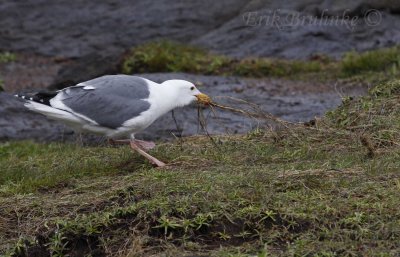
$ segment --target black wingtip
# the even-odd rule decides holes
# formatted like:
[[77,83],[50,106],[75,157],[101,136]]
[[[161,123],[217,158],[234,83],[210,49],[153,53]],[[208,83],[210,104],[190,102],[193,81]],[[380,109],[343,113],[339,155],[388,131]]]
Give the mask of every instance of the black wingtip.
[[40,92],[33,93],[29,93],[25,94],[21,93],[15,94],[14,96],[25,100],[27,101],[31,101],[46,105],[50,105],[50,101],[53,97],[57,95],[57,93],[56,92],[44,91],[38,91]]

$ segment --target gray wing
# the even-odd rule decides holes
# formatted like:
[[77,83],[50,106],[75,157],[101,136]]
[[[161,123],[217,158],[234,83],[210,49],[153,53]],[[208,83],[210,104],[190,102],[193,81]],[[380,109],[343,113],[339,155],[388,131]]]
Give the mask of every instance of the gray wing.
[[81,83],[76,86],[67,88],[61,91],[61,100],[63,104],[69,108],[75,113],[85,116],[102,126],[110,128],[116,128],[121,127],[124,122],[138,116],[143,112],[150,108],[150,104],[147,100],[150,94],[148,84],[145,80],[139,77],[124,75],[108,75]]

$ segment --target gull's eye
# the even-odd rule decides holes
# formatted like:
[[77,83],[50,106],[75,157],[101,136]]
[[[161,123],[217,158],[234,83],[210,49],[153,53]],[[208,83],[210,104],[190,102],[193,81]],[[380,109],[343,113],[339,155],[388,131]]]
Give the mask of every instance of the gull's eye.
[[193,86],[189,89],[193,91],[195,88],[194,86]]

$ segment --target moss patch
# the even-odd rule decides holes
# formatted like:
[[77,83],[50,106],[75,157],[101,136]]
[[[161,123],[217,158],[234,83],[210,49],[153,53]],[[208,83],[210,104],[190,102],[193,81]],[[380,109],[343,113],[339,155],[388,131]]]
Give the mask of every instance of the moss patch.
[[237,59],[221,55],[217,55],[196,47],[168,41],[159,41],[150,43],[134,48],[127,55],[122,65],[122,72],[127,74],[149,72],[185,72],[210,75],[233,75],[253,77],[276,76],[285,76],[305,72],[317,72],[321,70],[321,62],[317,61],[291,61],[275,60],[264,58],[257,58]]
[[16,55],[14,53],[8,52],[0,52],[0,63],[5,63],[12,62],[16,60]]
[[199,48],[169,41],[157,41],[133,48],[125,57],[122,63],[121,71],[127,74],[153,72],[185,72],[198,74],[215,75],[222,75],[252,77],[274,77],[307,78],[331,79],[357,77],[361,75],[364,80],[371,80],[375,81],[390,78],[394,78],[399,76],[400,53],[399,47],[388,48],[362,53],[357,53],[353,52],[346,54],[342,61],[335,61],[323,56],[316,56],[311,60],[307,61],[289,60],[283,60],[268,58],[249,58],[241,59],[215,54]]

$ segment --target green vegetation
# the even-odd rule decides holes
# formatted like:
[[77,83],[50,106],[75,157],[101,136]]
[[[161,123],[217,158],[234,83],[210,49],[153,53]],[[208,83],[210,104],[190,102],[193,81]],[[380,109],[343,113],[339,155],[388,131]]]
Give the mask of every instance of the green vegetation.
[[[322,79],[343,78],[347,78],[362,75],[364,79],[373,78],[384,76],[393,78],[399,76],[400,54],[400,47],[395,47],[366,52],[361,54],[355,52],[347,53],[341,61],[335,61],[323,56],[315,56],[312,61],[283,60],[267,58],[250,58],[240,59],[214,54],[196,47],[168,41],[160,41],[146,44],[133,49],[126,55],[121,68],[122,72],[128,74],[150,72],[185,72],[212,75],[232,75],[248,77],[287,77],[302,78],[317,77]],[[365,74],[371,72],[374,74]]]
[[354,52],[349,53],[345,55],[343,60],[341,63],[341,68],[344,74],[349,76],[362,73],[362,72],[375,71],[383,71],[388,70],[397,73],[400,65],[400,46],[395,46],[397,47],[383,49],[372,51],[368,51],[361,54]]
[[215,138],[216,146],[206,137],[189,137],[180,142],[161,144],[151,153],[170,164],[166,169],[155,169],[127,148],[85,147],[53,143],[48,145],[29,142],[7,143],[0,146],[0,248],[6,256],[26,256],[34,253],[38,256],[151,256],[164,254],[168,256],[341,256],[394,256],[400,254],[400,211],[398,207],[400,195],[400,81],[392,81],[373,88],[368,96],[357,100],[345,98],[341,107],[306,125],[294,125],[275,131],[258,129],[244,136],[221,136]]
[[202,49],[192,46],[166,41],[159,41],[146,44],[133,49],[126,57],[122,64],[122,72],[127,74],[149,72],[186,72],[210,75],[233,75],[254,77],[275,76],[284,76],[306,72],[317,72],[321,70],[321,62],[317,61],[291,61],[275,60],[264,58],[257,58],[237,59],[210,53]]
[[[16,60],[16,55],[12,53],[8,52],[0,52],[0,64],[10,62],[12,62]],[[4,82],[0,77],[0,92],[3,91],[4,91]]]
[[3,63],[12,62],[16,60],[16,55],[14,53],[8,52],[0,52],[0,63]]
[[225,65],[228,60],[222,56],[213,55],[209,54],[204,50],[194,47],[162,40],[161,42],[155,42],[134,48],[123,64],[123,70],[125,73],[140,72],[158,72],[162,71],[179,72],[211,73],[214,67],[218,69]]

